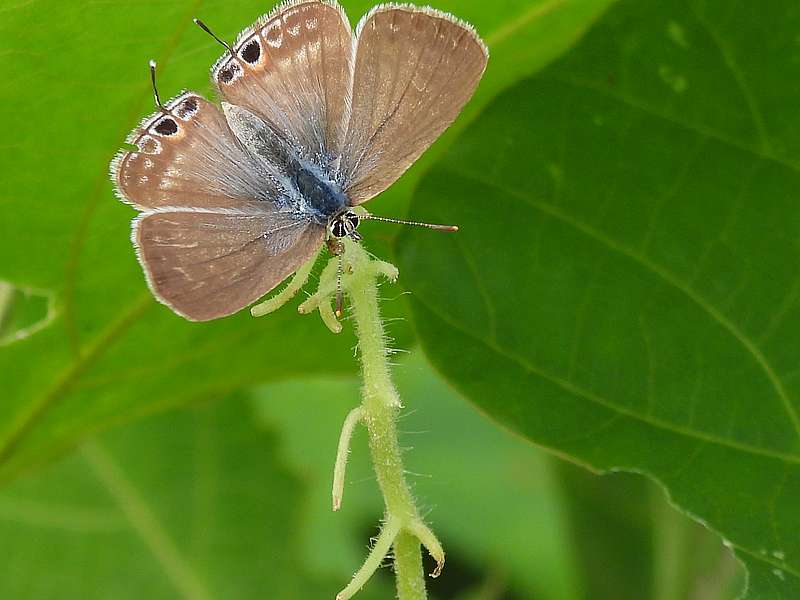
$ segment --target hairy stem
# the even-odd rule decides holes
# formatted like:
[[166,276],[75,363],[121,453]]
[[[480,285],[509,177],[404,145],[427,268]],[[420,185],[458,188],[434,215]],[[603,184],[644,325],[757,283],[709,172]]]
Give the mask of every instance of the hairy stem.
[[[346,237],[343,241],[344,254],[333,257],[321,273],[318,290],[297,307],[300,314],[307,314],[318,310],[323,321],[332,332],[339,333],[342,327],[330,305],[332,298],[339,300],[338,289],[342,290],[350,300],[357,338],[363,383],[361,404],[348,415],[343,426],[336,455],[332,493],[333,510],[340,509],[344,488],[345,472],[351,437],[356,426],[361,423],[367,428],[371,457],[385,504],[384,524],[372,550],[349,584],[337,596],[337,600],[349,600],[363,587],[393,547],[398,600],[426,600],[425,581],[422,566],[421,547],[425,547],[438,564],[431,576],[438,576],[444,564],[445,556],[441,544],[420,516],[405,478],[396,425],[401,402],[391,378],[385,332],[378,305],[378,281],[382,276],[394,281],[399,273],[393,265],[371,257],[360,245]],[[306,280],[313,267],[314,257],[303,266],[284,291],[253,309],[253,316],[269,313],[287,302]]]
[[421,553],[419,540],[411,534],[406,532],[401,532],[395,539],[394,547],[396,580],[398,596],[401,600],[409,599],[422,600],[426,599],[426,593]]
[[398,596],[402,600],[425,600],[426,594],[420,552],[420,542],[412,532],[412,527],[421,521],[409,487],[405,479],[396,426],[397,415],[401,405],[399,397],[391,378],[387,357],[386,337],[378,306],[377,278],[394,267],[371,259],[361,246],[347,240],[346,251],[352,271],[347,287],[358,339],[363,383],[361,418],[368,430],[369,446],[377,479],[385,501],[387,522],[398,518],[403,525],[393,544],[394,549]]

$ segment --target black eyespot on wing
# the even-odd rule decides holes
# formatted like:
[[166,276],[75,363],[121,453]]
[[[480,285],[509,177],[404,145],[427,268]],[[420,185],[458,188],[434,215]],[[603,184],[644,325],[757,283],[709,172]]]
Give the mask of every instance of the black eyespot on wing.
[[257,40],[253,39],[245,45],[240,54],[243,60],[250,64],[253,64],[257,62],[260,56],[261,52],[260,46]]
[[167,117],[158,122],[158,123],[155,127],[156,132],[162,135],[174,135],[178,130],[178,126],[176,122],[171,118]]
[[233,78],[233,73],[232,68],[228,67],[223,69],[219,71],[218,77],[219,81],[226,84],[230,82]]
[[198,104],[196,98],[188,98],[181,103],[177,110],[178,116],[183,119],[186,119],[195,113],[198,109]]
[[215,74],[216,81],[225,85],[229,84],[243,74],[242,67],[236,60],[231,58],[223,65],[219,69]]

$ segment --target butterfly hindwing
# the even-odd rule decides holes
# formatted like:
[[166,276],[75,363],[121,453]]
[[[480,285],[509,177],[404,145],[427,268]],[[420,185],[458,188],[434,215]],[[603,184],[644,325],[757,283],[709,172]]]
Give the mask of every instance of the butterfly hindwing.
[[192,209],[167,207],[140,215],[134,221],[132,237],[149,285],[155,296],[179,314],[191,320],[203,321],[230,315],[249,305],[264,295],[313,256],[320,247],[324,236],[324,228],[297,217],[295,213],[277,211],[268,203],[249,203],[234,209]]

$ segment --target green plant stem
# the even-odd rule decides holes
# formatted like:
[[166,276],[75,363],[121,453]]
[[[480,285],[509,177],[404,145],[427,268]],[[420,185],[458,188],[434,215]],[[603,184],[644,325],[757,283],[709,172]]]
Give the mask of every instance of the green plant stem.
[[359,342],[359,353],[363,381],[362,398],[362,419],[368,431],[369,446],[376,475],[386,506],[386,520],[399,519],[404,527],[394,540],[395,568],[399,600],[424,600],[426,595],[419,540],[406,529],[420,520],[411,492],[405,480],[401,452],[398,442],[396,421],[400,405],[400,399],[391,379],[387,356],[386,337],[378,306],[377,280],[381,263],[372,260],[362,246],[348,241],[345,252],[353,272],[347,288],[355,323],[355,329]]
[[396,538],[394,544],[395,567],[398,596],[401,600],[410,599],[426,599],[426,593],[422,560],[420,542],[416,537],[402,530]]
[[[375,544],[363,564],[346,587],[337,594],[337,600],[349,600],[361,589],[380,565],[390,548],[394,548],[394,562],[399,600],[425,600],[426,594],[424,574],[422,568],[421,546],[425,547],[438,564],[431,576],[439,576],[445,561],[443,548],[434,534],[420,516],[405,478],[396,425],[401,402],[391,378],[385,332],[378,305],[378,281],[382,276],[394,281],[399,273],[393,265],[371,257],[360,245],[346,237],[343,241],[344,253],[332,258],[321,273],[317,292],[300,304],[298,310],[302,315],[318,310],[324,323],[334,333],[341,332],[341,324],[335,317],[330,304],[340,288],[349,298],[357,337],[363,384],[361,405],[353,410],[345,419],[337,449],[332,490],[332,504],[334,512],[340,508],[344,489],[345,472],[350,441],[355,427],[361,422],[367,427],[371,457],[385,505],[384,523]],[[284,291],[253,310],[254,315],[270,312],[285,303],[308,277],[312,267],[313,258],[298,273]]]

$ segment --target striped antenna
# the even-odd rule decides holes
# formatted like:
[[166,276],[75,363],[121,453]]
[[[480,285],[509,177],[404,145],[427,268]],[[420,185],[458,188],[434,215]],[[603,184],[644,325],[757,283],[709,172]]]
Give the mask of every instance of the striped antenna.
[[157,88],[156,81],[156,61],[152,59],[149,61],[149,65],[151,81],[155,102],[158,108],[165,112],[167,112],[161,101],[159,95]]
[[435,230],[443,231],[456,232],[460,229],[455,225],[450,225],[434,224],[390,218],[374,216],[370,214],[365,215],[360,215],[361,220],[372,220],[397,224],[423,227]]
[[226,42],[214,34],[210,29],[204,22],[199,19],[195,17],[193,20],[194,23],[224,47],[227,49],[231,56],[235,58],[235,55],[231,46]]

